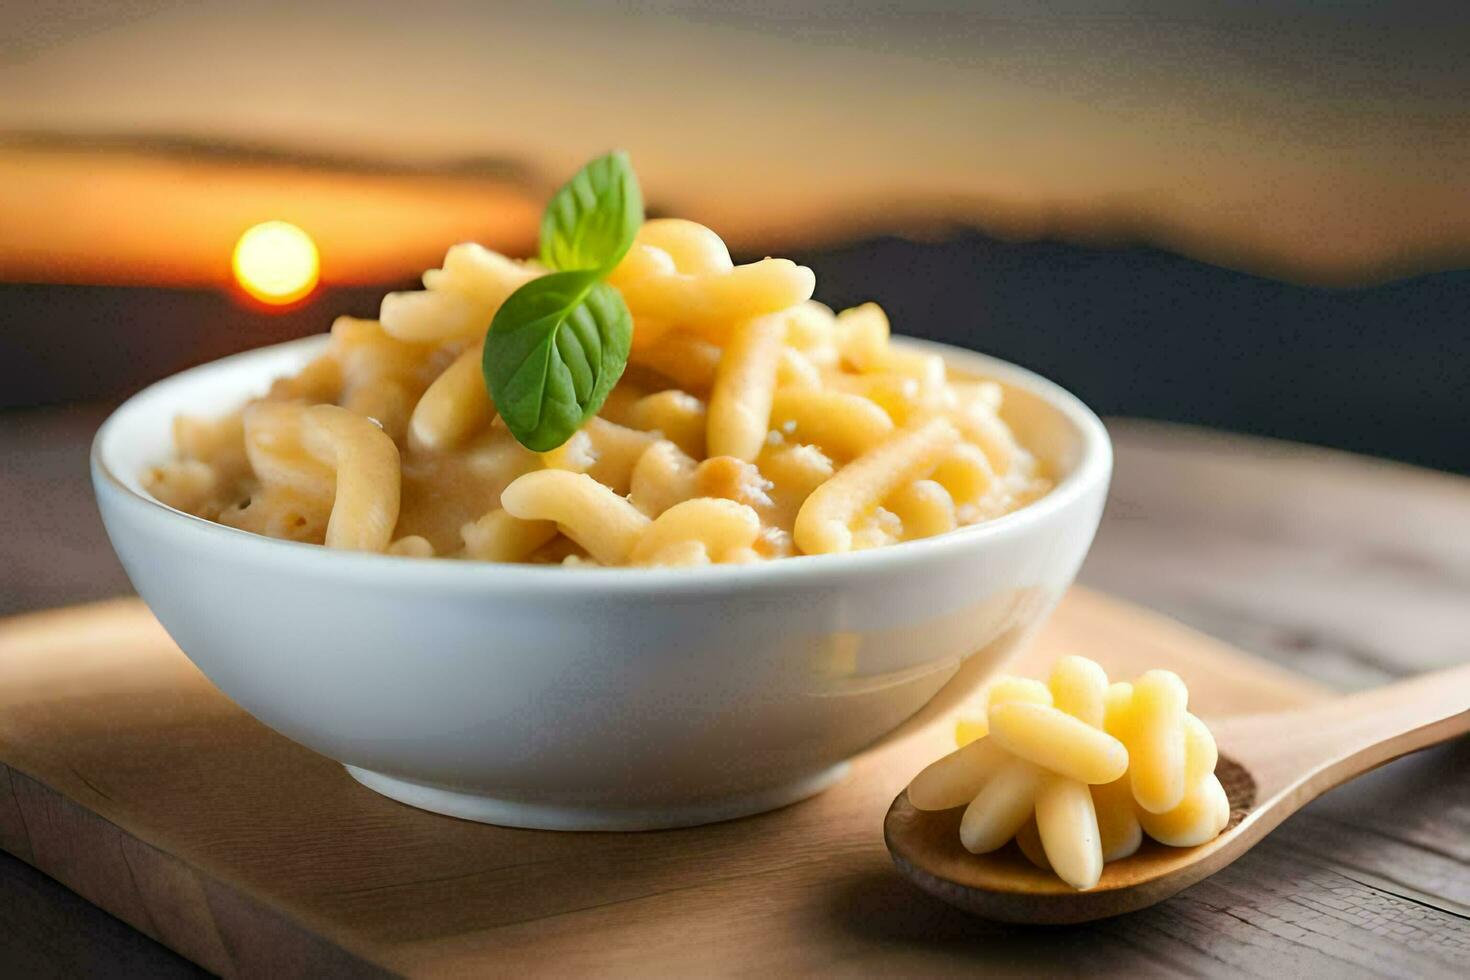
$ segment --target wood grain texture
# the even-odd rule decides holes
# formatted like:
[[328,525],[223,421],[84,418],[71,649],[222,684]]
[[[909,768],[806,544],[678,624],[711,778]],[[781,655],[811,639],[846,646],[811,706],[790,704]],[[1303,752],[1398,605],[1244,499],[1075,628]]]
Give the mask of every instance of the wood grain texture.
[[[854,873],[877,875],[886,863],[880,824],[888,799],[917,769],[949,747],[953,729],[947,721],[859,760],[852,778],[812,801],[756,818],[678,832],[619,835],[539,833],[476,825],[404,807],[355,786],[339,767],[264,728],[218,693],[171,643],[140,601],[124,600],[21,617],[0,626],[0,760],[6,781],[0,846],[51,874],[85,897],[211,970],[230,974],[331,973],[374,965],[411,973],[473,971],[492,962],[529,968],[587,954],[587,969],[698,970],[774,955],[770,968],[816,968],[862,938],[837,942],[812,938],[803,923],[835,903]],[[1021,663],[1036,672],[1081,642],[1120,677],[1162,664],[1176,668],[1195,686],[1197,710],[1218,715],[1265,703],[1305,704],[1325,698],[1323,690],[1155,616],[1084,591],[1069,595]]]
[[[840,975],[880,972],[1005,975],[1093,971],[1155,975],[1282,976],[1455,975],[1445,964],[1465,955],[1470,914],[1470,745],[1463,740],[1394,763],[1316,801],[1234,865],[1162,905],[1109,923],[1043,932],[982,924],[919,893],[884,861],[855,861],[812,853],[810,862],[830,861],[844,880],[828,907],[814,908],[799,895],[772,904],[791,945],[774,945],[736,914],[726,926],[753,945],[773,947],[761,962]],[[1470,480],[1305,447],[1154,423],[1111,420],[1118,461],[1108,509],[1082,581],[1132,599],[1334,686],[1359,688],[1470,657]],[[121,594],[128,587],[100,528],[86,478],[86,446],[102,410],[0,412],[0,501],[8,518],[0,572],[0,611],[15,612]],[[63,902],[32,887],[36,875],[0,860],[0,966],[70,974],[77,963],[149,964],[160,975],[178,960],[82,901]],[[594,938],[566,945],[555,964],[536,956],[546,925],[528,922],[498,930],[509,964],[537,966],[546,973],[637,959]],[[660,897],[589,896],[576,921],[648,915],[684,899],[720,906],[721,886]],[[674,961],[728,972],[751,972],[744,960],[714,964],[689,937],[670,936],[649,948]],[[58,924],[26,946],[26,934],[37,919]],[[461,868],[425,876],[487,873],[473,857]],[[249,833],[238,821],[225,821],[218,834]],[[813,952],[819,942],[840,952],[824,958]],[[752,870],[751,893],[770,879]],[[65,950],[56,930],[74,929]],[[186,785],[205,767],[178,775]]]
[[112,406],[89,405],[75,407],[0,411],[0,513],[3,517],[4,542],[0,549],[0,616],[111,597],[131,592],[130,583],[108,544],[89,481],[88,454],[92,437]]
[[1328,450],[1159,423],[1128,421],[1109,423],[1117,449],[1113,483],[1103,525],[1082,574],[1083,582],[1164,612],[1225,641],[1340,688],[1359,689],[1417,672],[1455,665],[1470,658],[1470,479]]

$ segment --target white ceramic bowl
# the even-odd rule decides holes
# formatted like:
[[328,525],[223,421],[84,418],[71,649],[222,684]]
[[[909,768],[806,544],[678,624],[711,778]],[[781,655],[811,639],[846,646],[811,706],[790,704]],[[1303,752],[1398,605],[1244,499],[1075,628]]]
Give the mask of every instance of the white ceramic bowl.
[[1004,362],[940,345],[905,343],[943,354],[955,370],[999,380],[1007,387],[1005,415],[1023,441],[1053,466],[1059,485],[1043,499],[997,520],[934,538],[848,555],[792,558],[757,566],[720,566],[693,570],[560,568],[346,553],[244,533],[179,512],[152,499],[139,483],[144,468],[170,457],[173,416],[228,412],[322,350],[325,336],[232,356],[161,381],[125,402],[97,433],[90,462],[107,533],[138,591],[180,647],[224,693],[278,732],[345,764],[354,777],[374,790],[415,806],[485,822],[556,829],[637,829],[697,824],[771,809],[815,793],[841,776],[850,757],[956,703],[1019,649],[1071,582],[1098,525],[1111,469],[1111,446],[1102,424],[1084,405],[1054,384]]

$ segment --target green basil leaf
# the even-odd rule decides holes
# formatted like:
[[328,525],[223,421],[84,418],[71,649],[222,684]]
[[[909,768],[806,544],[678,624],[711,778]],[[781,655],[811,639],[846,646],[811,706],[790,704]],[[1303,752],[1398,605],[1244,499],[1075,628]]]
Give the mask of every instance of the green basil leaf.
[[626,367],[632,332],[632,317],[619,292],[601,281],[598,269],[554,273],[528,282],[513,293],[495,314],[484,344],[482,371],[497,410],[516,439],[532,451],[545,452],[562,445],[598,411]]
[[584,167],[554,195],[544,212],[540,230],[540,259],[548,268],[564,271],[597,269],[605,273],[613,269],[630,248],[644,217],[644,207],[640,188],[627,154],[619,150],[594,160]]

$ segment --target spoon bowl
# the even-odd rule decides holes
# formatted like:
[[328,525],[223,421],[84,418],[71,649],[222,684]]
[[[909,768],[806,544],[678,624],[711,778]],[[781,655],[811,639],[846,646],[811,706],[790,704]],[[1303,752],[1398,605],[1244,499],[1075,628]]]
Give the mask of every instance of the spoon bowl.
[[1232,863],[1299,808],[1329,789],[1400,756],[1470,733],[1470,664],[1297,710],[1227,719],[1209,723],[1221,751],[1216,771],[1230,801],[1232,818],[1215,840],[1193,848],[1168,847],[1146,839],[1134,856],[1107,864],[1096,887],[1078,892],[1050,872],[1033,866],[1013,843],[992,854],[972,855],[962,847],[958,833],[963,810],[918,811],[901,792],[885,818],[885,840],[897,868],[921,889],[953,905],[987,919],[1032,924],[1066,924],[1105,918],[1141,909],[1165,899]]

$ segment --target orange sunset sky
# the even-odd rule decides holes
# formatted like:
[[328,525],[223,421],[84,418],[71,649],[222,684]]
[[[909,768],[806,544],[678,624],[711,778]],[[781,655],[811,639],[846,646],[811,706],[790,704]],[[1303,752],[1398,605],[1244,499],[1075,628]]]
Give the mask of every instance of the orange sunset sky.
[[1110,8],[1067,4],[646,2],[636,5],[346,2],[253,3],[84,0],[73,4],[17,3],[0,6],[0,280],[208,285],[226,280],[232,243],[252,223],[280,217],[303,226],[318,242],[326,282],[398,280],[436,262],[447,244],[470,237],[510,250],[528,249],[544,194],[585,159],[614,145],[631,151],[651,206],[711,223],[742,251],[805,247],[877,230],[924,234],[967,223],[1005,237],[1152,242],[1217,263],[1305,281],[1352,284],[1470,263],[1470,16],[1444,4],[1127,2]]

